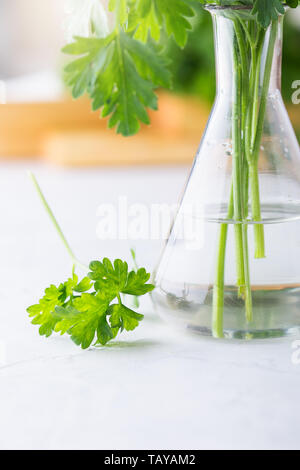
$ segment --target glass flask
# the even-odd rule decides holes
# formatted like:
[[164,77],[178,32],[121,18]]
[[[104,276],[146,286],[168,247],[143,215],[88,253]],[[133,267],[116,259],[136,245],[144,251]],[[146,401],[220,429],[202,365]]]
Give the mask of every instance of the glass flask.
[[281,96],[282,15],[266,29],[261,28],[247,7],[210,7],[214,25],[217,78],[217,93],[214,106],[167,242],[155,273],[156,289],[152,295],[157,312],[164,318],[190,331],[219,338],[234,338],[245,339],[278,337],[300,332],[300,155],[299,146]]

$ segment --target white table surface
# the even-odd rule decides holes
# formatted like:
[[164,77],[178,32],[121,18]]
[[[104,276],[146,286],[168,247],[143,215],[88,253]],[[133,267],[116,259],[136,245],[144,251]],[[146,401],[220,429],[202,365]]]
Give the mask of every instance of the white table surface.
[[[28,167],[34,170],[76,253],[84,262],[105,256],[128,258],[129,242],[101,241],[96,238],[97,208],[101,202],[116,202],[119,194],[127,195],[129,202],[176,202],[187,175],[188,168],[153,168],[74,170],[60,170],[33,164],[1,164],[0,179],[1,195],[0,202],[1,218],[0,255],[0,350],[0,449],[253,449],[300,448],[300,365],[292,365],[292,339],[247,342],[230,342],[186,336],[173,331],[156,317],[148,301],[144,302],[142,310],[146,317],[141,327],[105,348],[81,351],[66,337],[41,338],[26,316],[25,308],[37,300],[46,286],[52,282],[57,283],[69,275],[70,263],[33,190],[25,172]],[[134,242],[140,263],[151,269],[156,265],[162,242]]]

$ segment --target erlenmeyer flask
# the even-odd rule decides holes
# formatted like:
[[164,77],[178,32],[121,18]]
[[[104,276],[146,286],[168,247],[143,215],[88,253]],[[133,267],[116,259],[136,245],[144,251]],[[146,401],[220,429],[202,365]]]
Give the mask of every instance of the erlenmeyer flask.
[[283,15],[266,29],[261,28],[247,7],[210,7],[214,23],[217,72],[217,94],[214,106],[188,181],[180,207],[155,274],[156,289],[153,298],[158,311],[165,318],[201,334],[230,338],[263,338],[287,335],[300,331],[300,157],[299,146],[282,100],[280,89]]

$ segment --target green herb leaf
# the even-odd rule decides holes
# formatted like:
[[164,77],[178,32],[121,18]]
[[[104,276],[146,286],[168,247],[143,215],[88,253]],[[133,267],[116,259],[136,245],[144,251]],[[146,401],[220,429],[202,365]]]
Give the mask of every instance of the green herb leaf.
[[191,7],[191,0],[137,0],[135,19],[131,21],[131,25],[136,27],[135,37],[145,42],[148,38],[148,32],[154,40],[158,41],[162,30],[165,29],[169,36],[173,35],[174,38],[180,47],[184,47],[186,43],[188,35],[188,31],[192,29],[191,23],[188,19],[195,15],[194,11]]
[[70,295],[78,280],[77,276],[72,276],[74,277],[56,287],[55,285],[51,285],[49,288],[45,289],[45,295],[40,299],[39,303],[31,306],[27,310],[27,311],[32,319],[33,317],[32,324],[36,325],[40,325],[39,334],[48,337],[51,335],[59,319],[56,315],[55,310],[57,306],[67,305],[70,301]]
[[138,326],[140,321],[145,317],[140,314],[135,312],[132,310],[121,304],[116,304],[111,307],[110,312],[110,316],[111,326],[114,328],[121,328],[121,330],[125,329],[127,331],[132,331]]
[[115,260],[114,267],[109,260],[105,258],[102,263],[98,261],[92,262],[90,265],[91,272],[89,273],[89,277],[94,280],[96,280],[95,289],[107,293],[112,293],[117,295],[117,293],[127,294],[135,296],[145,295],[147,293],[153,290],[154,286],[147,283],[150,278],[150,275],[143,267],[136,272],[132,271],[128,274],[128,267],[127,263],[120,260]]
[[270,24],[272,20],[276,20],[279,14],[284,14],[285,12],[283,5],[281,0],[255,0],[254,5],[252,12],[253,14],[257,14],[257,20],[261,25],[262,27],[267,28]]
[[131,271],[128,276],[126,284],[122,290],[122,293],[133,295],[137,295],[138,296],[143,295],[149,292],[153,289],[153,285],[147,283],[150,278],[150,274],[146,272],[145,268],[140,268],[137,272]]
[[[73,304],[74,308],[70,309],[70,307],[65,309],[65,314],[57,325],[55,331],[67,332],[71,337],[71,338],[77,345],[81,345],[82,349],[88,348],[94,340],[100,319],[104,316],[108,307],[108,302],[103,299],[98,295],[88,294],[84,293],[81,297],[74,299]],[[63,309],[60,309],[61,314],[63,314]]]
[[158,86],[170,86],[170,75],[166,67],[166,62],[159,53],[159,49],[154,50],[153,46],[143,44],[121,30],[103,39],[75,37],[75,43],[63,48],[64,52],[70,54],[78,54],[82,56],[66,66],[65,71],[67,84],[72,88],[73,97],[77,98],[86,92],[91,96],[93,111],[102,108],[102,117],[110,116],[109,127],[117,127],[117,132],[127,136],[137,133],[140,128],[140,123],[149,124],[149,118],[146,108],[157,109],[157,98],[153,90]]
[[111,35],[103,39],[75,37],[75,42],[66,46],[62,51],[67,54],[76,55],[81,55],[81,57],[70,63],[65,68],[65,79],[67,84],[72,90],[72,94],[74,98],[78,98],[86,92],[92,91],[99,71],[104,65],[107,58],[107,49],[113,40],[114,35]]
[[297,8],[299,4],[299,0],[286,0],[286,4],[290,7],[293,8]]
[[[33,324],[40,325],[39,333],[48,337],[53,333],[68,334],[75,343],[86,350],[92,343],[104,345],[116,336],[122,330],[133,331],[144,316],[126,307],[121,300],[121,294],[125,293],[135,296],[139,296],[151,291],[155,287],[147,282],[151,275],[144,269],[140,269],[136,272],[132,271],[128,273],[128,264],[118,259],[113,262],[106,258],[101,261],[93,261],[90,265],[91,272],[78,283],[78,278],[74,273],[73,277],[58,286],[52,285],[45,290],[45,294],[38,304],[33,305],[27,309]],[[116,298],[119,303],[111,304]]]
[[131,3],[127,0],[109,0],[109,6],[108,4],[109,11],[114,11],[118,20],[119,24],[123,25],[126,21],[128,17],[128,4]]
[[80,293],[86,292],[90,290],[92,286],[92,284],[91,280],[87,277],[84,277],[79,284],[78,283],[74,289],[75,292]]

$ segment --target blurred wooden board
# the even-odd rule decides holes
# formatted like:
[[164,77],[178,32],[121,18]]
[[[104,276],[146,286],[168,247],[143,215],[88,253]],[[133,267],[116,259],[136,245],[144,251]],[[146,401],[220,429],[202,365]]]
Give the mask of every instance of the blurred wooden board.
[[141,134],[128,138],[111,134],[110,132],[98,130],[90,131],[70,132],[63,132],[55,133],[46,140],[43,153],[45,159],[49,162],[64,166],[127,165],[174,164],[178,164],[191,163],[196,153],[199,142],[199,137],[197,136],[187,139],[181,136],[171,138],[167,136],[163,137],[159,134],[155,134],[154,132]]
[[84,98],[76,101],[69,99],[60,102],[7,104],[0,106],[0,158],[44,158],[49,161],[63,165],[93,165],[158,163],[191,161],[207,120],[209,110],[207,106],[199,104],[195,99],[179,97],[166,93],[160,93],[160,111],[151,113],[151,126],[143,126],[138,136],[127,138],[117,136],[113,130],[108,130],[106,121],[99,118],[99,114],[91,111],[89,100]]
[[9,157],[20,158],[30,156],[40,158],[43,150],[44,141],[48,131],[72,129],[77,130],[93,128],[105,128],[106,124],[100,121],[97,115],[89,110],[87,100],[70,101],[68,100],[59,102],[17,103],[0,105],[0,157]]
[[[162,164],[188,163],[192,161],[206,124],[209,114],[209,106],[193,97],[182,97],[163,92],[159,92],[159,112],[150,112],[151,126],[143,126],[138,136],[127,138],[116,135],[115,131],[107,130],[107,122],[99,117],[99,112],[92,113],[89,100],[85,98],[75,101],[67,98],[60,102],[8,104],[0,105],[0,158],[33,158],[44,159],[55,164],[70,166],[99,165]],[[289,108],[289,113],[294,125],[300,127],[300,107],[295,105]]]

